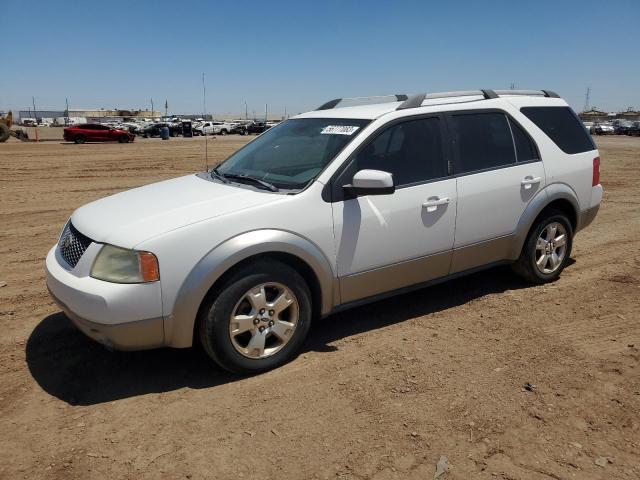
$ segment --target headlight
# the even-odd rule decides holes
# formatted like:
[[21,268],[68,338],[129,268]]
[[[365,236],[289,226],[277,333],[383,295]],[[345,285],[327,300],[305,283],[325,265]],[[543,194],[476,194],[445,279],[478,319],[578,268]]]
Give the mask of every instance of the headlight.
[[142,283],[151,282],[159,280],[159,268],[157,259],[155,255],[149,252],[130,250],[110,245],[104,245],[93,264],[91,271],[91,277],[109,282],[120,283]]

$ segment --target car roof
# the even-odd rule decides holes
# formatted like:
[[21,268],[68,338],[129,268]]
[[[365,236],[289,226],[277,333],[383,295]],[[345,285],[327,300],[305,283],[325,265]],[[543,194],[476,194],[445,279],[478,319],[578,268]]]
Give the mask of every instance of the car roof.
[[[566,102],[553,92],[546,90],[468,90],[470,91],[447,92],[406,96],[395,95],[387,96],[388,101],[380,100],[386,97],[361,97],[349,99],[338,99],[328,102],[318,109],[300,114],[291,118],[345,118],[374,120],[386,114],[399,110],[407,109],[407,113],[417,108],[446,106],[444,108],[438,108],[434,110],[451,110],[451,105],[462,104],[466,110],[470,107],[485,108],[490,106],[483,101],[489,101],[493,107],[502,102],[511,104],[518,107],[529,105],[567,106]],[[349,105],[349,103],[362,103],[355,105]],[[396,98],[403,98],[403,100],[396,100]],[[371,103],[366,103],[369,98]]]

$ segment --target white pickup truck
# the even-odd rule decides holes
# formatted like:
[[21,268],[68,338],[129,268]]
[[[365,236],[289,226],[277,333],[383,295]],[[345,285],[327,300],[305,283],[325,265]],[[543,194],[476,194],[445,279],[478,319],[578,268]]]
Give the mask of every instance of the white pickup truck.
[[194,134],[199,135],[225,135],[232,132],[233,125],[227,122],[217,121],[205,121],[194,127]]

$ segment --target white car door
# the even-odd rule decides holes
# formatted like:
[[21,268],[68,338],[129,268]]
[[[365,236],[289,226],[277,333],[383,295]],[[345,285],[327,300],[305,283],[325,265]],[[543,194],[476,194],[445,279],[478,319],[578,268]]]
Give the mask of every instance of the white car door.
[[[443,142],[444,120],[438,116],[424,116],[396,122],[384,128],[356,151],[353,157],[345,162],[345,168],[334,181],[332,202],[337,256],[336,261],[340,285],[341,303],[384,293],[446,275],[449,271],[454,235],[456,211],[456,179],[449,176],[447,150]],[[351,199],[341,186],[351,183],[354,173],[367,169],[390,172],[394,176],[395,193],[382,195],[366,195]]]
[[454,249],[451,273],[467,270],[479,266],[506,259],[513,242],[512,236],[525,209],[530,201],[545,185],[545,171],[536,147],[526,132],[512,119],[499,110],[451,113],[446,116],[454,152],[454,170],[457,177],[458,206]]

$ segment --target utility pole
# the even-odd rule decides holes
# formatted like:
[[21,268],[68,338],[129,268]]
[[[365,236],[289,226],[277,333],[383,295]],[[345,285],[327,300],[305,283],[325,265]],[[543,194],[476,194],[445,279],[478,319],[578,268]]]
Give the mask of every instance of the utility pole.
[[515,83],[513,82],[511,82],[510,86],[510,90],[515,90]]
[[37,123],[38,125],[37,112],[35,104],[35,100],[33,96],[32,97],[32,103],[33,107],[34,115],[36,121],[36,125]]
[[287,108],[285,105],[284,110],[284,118],[286,121],[287,117]]
[[245,105],[245,120],[248,120],[248,108],[246,100],[244,103]]
[[590,87],[588,87],[585,96],[585,103],[583,112],[584,111],[588,111],[590,108]]
[[[203,71],[202,76],[203,99],[203,118],[206,122],[206,89],[205,74]],[[205,168],[208,172],[208,142],[206,132],[203,126],[203,130],[205,139]]]
[[150,99],[151,103],[151,117],[155,116],[154,115],[154,103],[152,98]]
[[268,114],[268,106],[269,105],[265,104],[265,123],[267,122]]
[[165,117],[168,116],[168,99],[166,99],[165,102]]
[[66,111],[65,126],[69,126],[70,121],[69,118],[69,109],[68,98],[65,98],[66,107]]

